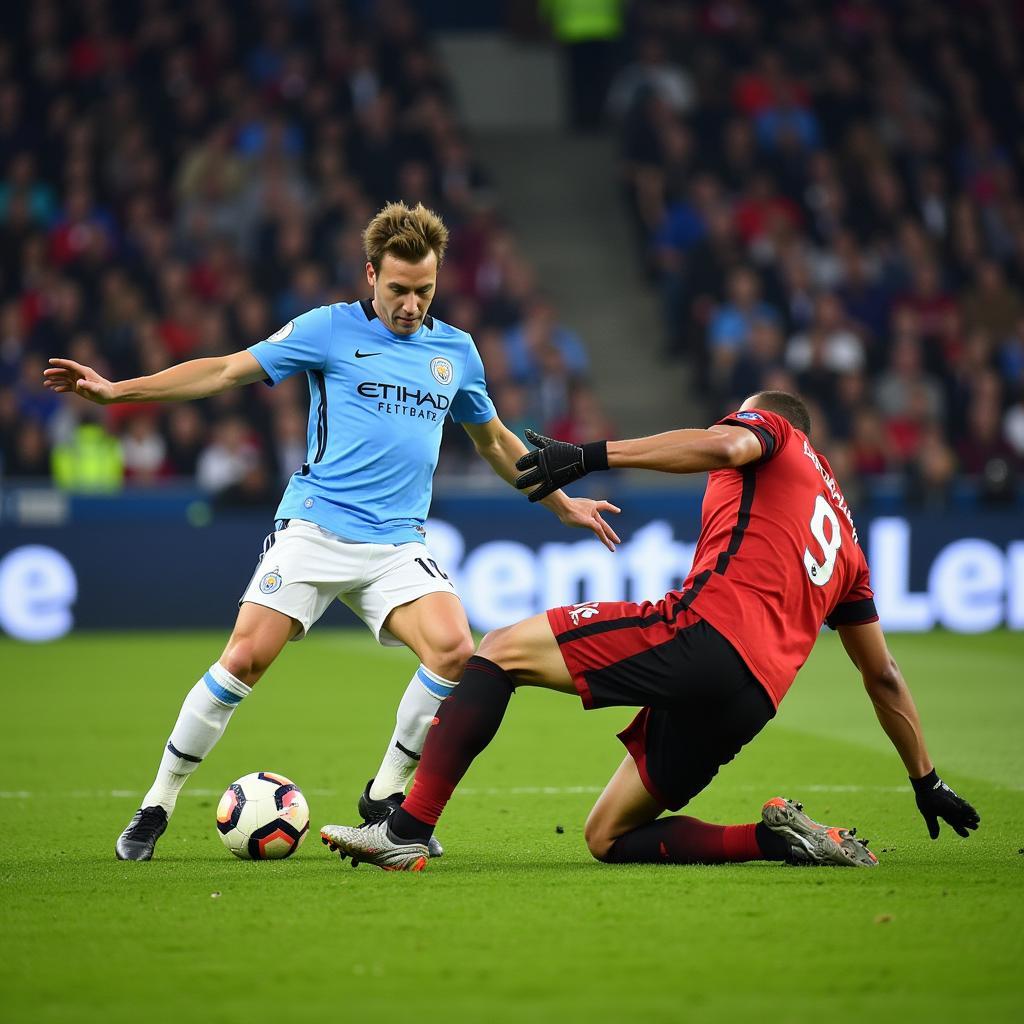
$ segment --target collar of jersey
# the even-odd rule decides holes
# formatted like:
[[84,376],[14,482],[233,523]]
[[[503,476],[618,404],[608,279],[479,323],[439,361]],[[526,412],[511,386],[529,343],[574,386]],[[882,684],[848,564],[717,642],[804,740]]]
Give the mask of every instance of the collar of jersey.
[[422,322],[420,327],[414,333],[406,335],[397,334],[386,327],[374,309],[371,300],[367,299],[359,303],[370,327],[390,340],[401,342],[419,339],[427,329],[427,318]]

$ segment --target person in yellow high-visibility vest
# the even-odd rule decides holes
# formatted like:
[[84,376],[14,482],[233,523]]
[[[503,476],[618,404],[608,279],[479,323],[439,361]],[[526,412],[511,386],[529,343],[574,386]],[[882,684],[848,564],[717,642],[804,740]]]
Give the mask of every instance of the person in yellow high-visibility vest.
[[106,432],[100,424],[86,422],[75,428],[70,438],[55,447],[51,456],[53,482],[64,490],[80,492],[110,492],[119,490],[123,482],[123,462],[120,445],[117,439]]
[[540,12],[551,25],[554,38],[562,45],[566,58],[570,124],[575,130],[592,131],[601,127],[606,95],[612,71],[616,44],[623,31],[623,0],[541,0]]

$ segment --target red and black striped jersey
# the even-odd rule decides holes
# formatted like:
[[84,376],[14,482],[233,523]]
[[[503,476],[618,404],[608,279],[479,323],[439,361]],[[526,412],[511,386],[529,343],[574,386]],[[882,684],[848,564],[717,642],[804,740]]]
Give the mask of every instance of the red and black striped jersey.
[[869,622],[877,619],[865,556],[860,548],[852,515],[827,461],[813,449],[806,436],[779,415],[755,408],[730,414],[719,423],[745,427],[759,437],[762,458],[741,468],[711,471],[702,507],[702,524],[692,568],[682,590],[665,596],[665,611],[671,622],[678,608],[690,608],[729,640],[778,705],[808,656],[825,621],[831,626]]

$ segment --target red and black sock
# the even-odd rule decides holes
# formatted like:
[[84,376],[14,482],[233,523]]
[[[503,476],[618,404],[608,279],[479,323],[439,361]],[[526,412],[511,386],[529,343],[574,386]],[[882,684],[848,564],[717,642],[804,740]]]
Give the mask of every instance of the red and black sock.
[[785,860],[789,844],[762,823],[724,826],[711,824],[692,817],[674,816],[660,819],[629,832],[618,838],[612,846],[607,859],[613,863],[650,863],[705,864],[736,863],[757,860]]
[[511,676],[501,667],[485,658],[475,656],[470,659],[460,682],[451,695],[442,702],[427,737],[411,791],[401,806],[389,817],[389,832],[398,840],[426,842],[445,806],[474,759],[490,742],[499,727],[515,686]]

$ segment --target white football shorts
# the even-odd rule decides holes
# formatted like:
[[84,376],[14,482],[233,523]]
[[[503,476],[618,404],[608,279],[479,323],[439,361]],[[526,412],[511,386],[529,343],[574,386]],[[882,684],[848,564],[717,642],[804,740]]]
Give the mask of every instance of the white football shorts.
[[342,601],[362,619],[383,646],[403,646],[383,625],[392,609],[434,592],[455,593],[454,586],[432,557],[426,545],[414,542],[395,545],[347,541],[311,522],[293,519],[268,537],[252,578],[240,600],[271,608],[297,620],[303,629],[293,639],[300,640],[336,598]]

